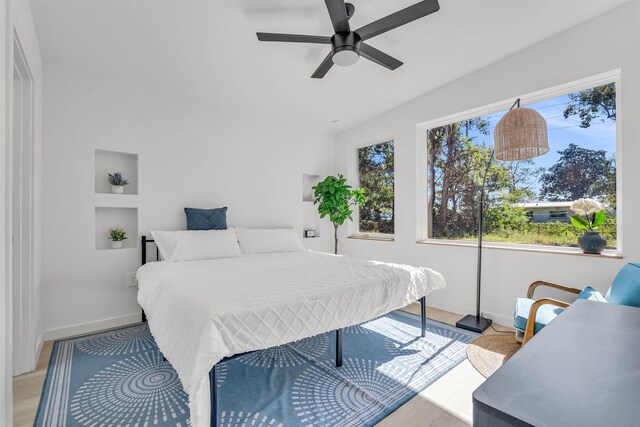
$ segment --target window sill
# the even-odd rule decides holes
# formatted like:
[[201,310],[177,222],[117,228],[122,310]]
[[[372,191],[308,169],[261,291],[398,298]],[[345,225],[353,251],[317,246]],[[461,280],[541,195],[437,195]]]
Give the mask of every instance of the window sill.
[[353,235],[347,236],[348,239],[361,240],[377,241],[388,242],[394,242],[394,237],[392,236],[386,237],[388,236],[370,235],[366,235],[362,234],[364,235]]
[[[577,256],[602,258],[613,259],[623,259],[623,255],[615,250],[606,250],[601,254],[584,254],[579,248],[565,247],[556,247],[529,245],[514,245],[483,242],[483,249],[515,251],[523,252],[566,255]],[[467,241],[451,241],[431,239],[432,240],[416,241],[417,244],[425,245],[446,246],[477,248],[477,242]]]

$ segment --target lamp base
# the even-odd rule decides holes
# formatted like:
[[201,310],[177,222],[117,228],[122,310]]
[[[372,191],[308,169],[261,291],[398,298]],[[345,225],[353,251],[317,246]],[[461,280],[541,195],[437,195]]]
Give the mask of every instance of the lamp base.
[[492,324],[492,320],[481,317],[477,317],[474,315],[467,315],[456,323],[456,327],[478,333],[481,333],[488,328]]

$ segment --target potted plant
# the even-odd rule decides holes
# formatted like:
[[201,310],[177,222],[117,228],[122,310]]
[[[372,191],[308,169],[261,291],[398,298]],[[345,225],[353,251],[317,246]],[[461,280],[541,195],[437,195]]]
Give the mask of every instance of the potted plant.
[[108,173],[108,180],[112,187],[112,193],[117,194],[124,194],[124,186],[128,185],[128,181],[124,178],[120,172],[116,172],[113,174]]
[[606,216],[603,205],[599,201],[592,199],[580,199],[573,202],[570,208],[576,215],[571,216],[571,222],[578,230],[584,230],[584,233],[579,237],[578,242],[579,247],[587,254],[600,254],[606,246],[607,240],[596,231],[600,226],[604,224],[606,220]]
[[124,242],[127,238],[126,233],[122,228],[109,229],[109,237],[108,237],[111,241],[111,249],[122,249]]
[[313,187],[315,200],[314,204],[318,205],[318,211],[322,219],[328,215],[334,226],[334,253],[337,254],[338,246],[338,227],[344,223],[346,219],[353,221],[351,207],[355,205],[362,206],[366,199],[364,189],[354,189],[346,183],[346,180],[341,174],[337,177],[333,176],[328,176],[322,181]]

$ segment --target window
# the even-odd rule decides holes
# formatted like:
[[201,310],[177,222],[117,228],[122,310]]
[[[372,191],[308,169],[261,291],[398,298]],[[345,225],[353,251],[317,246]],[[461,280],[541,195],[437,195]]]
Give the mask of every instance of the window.
[[359,210],[358,232],[376,234],[394,234],[394,151],[393,140],[356,149],[357,151],[357,164],[359,187],[364,189],[367,200]]
[[568,211],[550,211],[549,216],[551,218],[566,218],[568,217],[567,212]]
[[[484,241],[555,246],[577,246],[577,238],[581,233],[571,225],[569,207],[572,201],[581,198],[595,198],[604,203],[609,218],[600,231],[608,241],[607,248],[616,249],[616,242],[616,83],[607,83],[526,105],[542,114],[548,122],[550,153],[527,161],[493,162],[489,172],[485,204]],[[427,133],[427,238],[453,240],[473,240],[477,233],[479,186],[493,147],[493,129],[506,110],[430,128]]]

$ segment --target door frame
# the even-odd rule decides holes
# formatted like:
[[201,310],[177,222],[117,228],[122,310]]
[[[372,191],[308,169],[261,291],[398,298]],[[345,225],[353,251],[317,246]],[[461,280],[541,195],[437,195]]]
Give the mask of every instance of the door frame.
[[7,163],[8,192],[7,197],[7,231],[11,237],[7,239],[8,273],[10,279],[7,285],[12,287],[13,318],[12,330],[13,338],[13,376],[34,370],[36,362],[35,358],[34,279],[35,275],[34,252],[35,245],[34,196],[34,133],[35,80],[28,60],[17,33],[14,28],[11,43],[11,59],[12,84],[9,113],[10,117]]
[[[12,422],[12,348],[12,309],[13,303],[6,268],[8,263],[6,249],[6,244],[0,244],[0,307],[2,311],[0,315],[0,402],[0,424],[9,426]],[[9,129],[8,110],[9,80],[8,76],[9,62],[9,45],[10,33],[9,4],[8,0],[0,0],[0,51],[0,165],[4,165],[8,162],[6,156],[7,152]],[[0,209],[0,241],[6,242],[7,222],[6,209]],[[9,188],[6,179],[6,173],[0,173],[0,198],[6,203]]]

